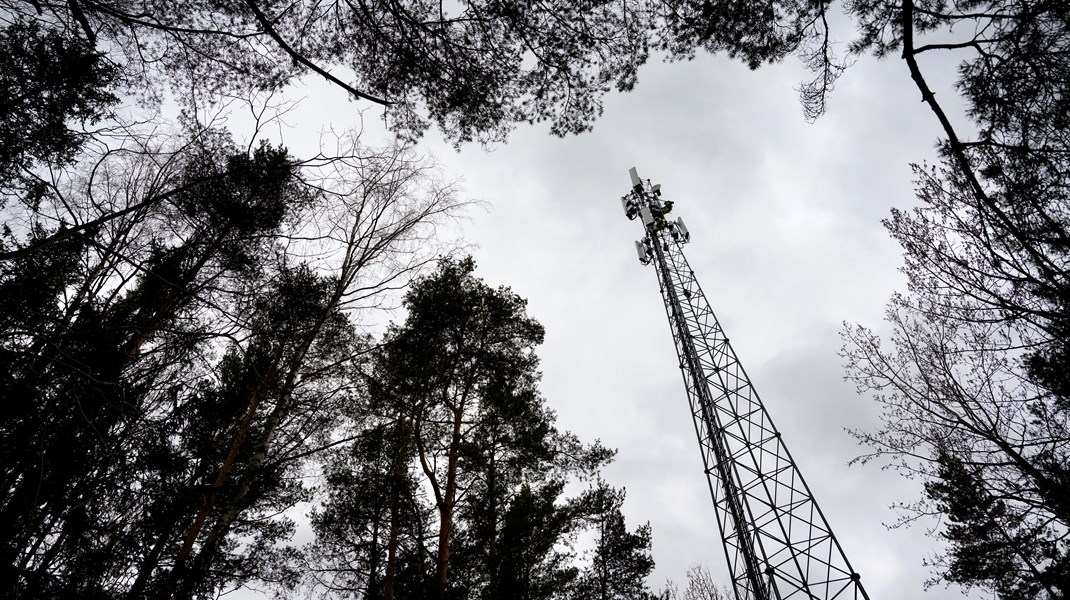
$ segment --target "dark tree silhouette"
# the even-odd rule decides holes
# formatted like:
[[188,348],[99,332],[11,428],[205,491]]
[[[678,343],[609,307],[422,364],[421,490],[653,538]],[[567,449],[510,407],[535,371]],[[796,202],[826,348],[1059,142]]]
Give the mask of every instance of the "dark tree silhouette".
[[650,599],[656,598],[648,588],[645,580],[655,567],[651,554],[651,530],[649,524],[642,525],[633,532],[628,530],[621,510],[625,495],[623,490],[616,490],[599,481],[599,485],[589,490],[586,501],[590,507],[590,517],[596,536],[588,565],[580,574],[575,587],[574,598],[592,598],[601,600]]
[[[1070,482],[1070,417],[1066,395],[1070,230],[1066,176],[1070,123],[1064,105],[1070,63],[1063,49],[1070,40],[1070,14],[1063,2],[916,3],[906,1],[894,7],[864,1],[855,5],[864,34],[856,48],[873,48],[879,55],[901,51],[912,79],[944,130],[939,166],[916,168],[921,207],[911,212],[895,211],[885,225],[905,250],[909,293],[894,298],[889,308],[890,350],[870,330],[848,330],[845,350],[851,376],[885,406],[884,425],[878,432],[857,434],[879,456],[887,456],[898,469],[927,483],[925,497],[908,505],[907,521],[919,514],[946,514],[949,523],[939,535],[948,542],[948,553],[936,561],[937,576],[958,584],[988,588],[1003,598],[1065,597],[1069,576],[1065,532],[1070,520],[1065,490]],[[967,140],[932,92],[916,57],[928,52],[955,52],[962,56],[958,84],[977,134]],[[929,44],[920,36],[937,31],[951,36]]]
[[[537,388],[535,345],[541,340],[542,328],[524,312],[525,302],[506,288],[492,289],[473,275],[473,261],[444,259],[435,273],[417,280],[406,296],[407,319],[391,328],[368,365],[368,424],[354,445],[338,452],[328,475],[329,500],[315,518],[318,540],[309,550],[315,566],[314,582],[320,589],[343,590],[369,598],[422,597],[456,597],[549,599],[569,596],[579,573],[573,548],[578,533],[603,522],[606,511],[618,510],[624,497],[602,486],[597,491],[567,499],[562,492],[567,481],[592,479],[613,453],[598,444],[584,446],[573,435],[559,431]],[[650,570],[632,572],[631,584],[640,586]],[[639,536],[649,545],[649,530]]]
[[[309,497],[300,473],[322,449],[332,447],[351,396],[353,361],[368,349],[345,312],[381,303],[383,294],[401,285],[436,252],[425,232],[461,205],[452,190],[430,181],[428,165],[400,146],[377,152],[354,146],[352,154],[312,163],[296,163],[285,151],[264,144],[246,153],[234,147],[225,135],[207,132],[171,155],[142,153],[154,174],[115,180],[133,211],[103,201],[81,202],[77,190],[54,190],[56,204],[20,205],[32,228],[24,235],[7,232],[12,257],[0,263],[3,337],[0,352],[7,367],[0,382],[2,469],[2,589],[32,597],[186,597],[208,595],[249,580],[294,581],[294,552],[279,546],[293,529],[283,512]],[[97,226],[47,228],[54,206],[67,206],[85,222],[102,213],[122,215]],[[316,230],[297,217],[312,209],[332,217],[329,226]],[[110,153],[95,172],[144,163]],[[291,253],[314,251],[323,258],[316,273]],[[101,193],[90,178],[87,195]]]
[[517,123],[547,121],[557,135],[587,130],[601,111],[601,98],[609,89],[629,90],[635,85],[637,68],[647,59],[647,38],[653,15],[643,3],[616,4],[546,0],[538,2],[468,2],[451,8],[428,2],[307,2],[281,3],[256,0],[223,3],[201,0],[177,4],[160,0],[137,1],[24,2],[11,0],[0,3],[11,16],[110,50],[128,78],[150,96],[160,96],[166,81],[177,95],[195,103],[217,98],[220,94],[251,89],[275,89],[305,73],[325,78],[356,100],[383,106],[391,128],[412,139],[435,123],[454,141],[499,139]]
[[31,21],[16,19],[0,28],[0,64],[5,65],[0,75],[0,180],[10,183],[38,162],[57,167],[73,160],[82,145],[83,135],[71,128],[72,124],[94,122],[103,116],[107,107],[119,100],[110,89],[117,83],[118,70],[84,40],[65,36]]

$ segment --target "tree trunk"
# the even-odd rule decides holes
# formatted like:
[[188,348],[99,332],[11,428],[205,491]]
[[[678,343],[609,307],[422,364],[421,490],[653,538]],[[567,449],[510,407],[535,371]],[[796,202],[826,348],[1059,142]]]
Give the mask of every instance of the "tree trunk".
[[377,573],[379,568],[380,556],[380,549],[378,544],[381,526],[381,504],[377,508],[375,520],[373,526],[371,546],[369,552],[369,564],[368,575],[365,592],[365,600],[374,600],[377,596]]
[[250,398],[248,407],[222,466],[219,470],[208,495],[185,535],[183,545],[176,557],[175,562],[167,581],[160,592],[160,599],[167,600],[174,595],[175,587],[182,576],[187,560],[212,508],[215,504],[219,491],[224,484],[243,445],[253,418],[277,371],[277,365],[282,356],[283,347],[281,343],[275,353],[274,359],[265,377],[261,379]]
[[488,536],[488,593],[490,600],[498,600],[499,563],[497,555],[497,501],[496,460],[495,447],[492,442],[490,453],[490,461],[488,477],[488,488],[489,502],[487,519],[489,527]]
[[394,582],[397,565],[397,555],[400,533],[400,502],[405,464],[405,458],[410,441],[411,427],[409,419],[405,415],[399,414],[397,425],[397,449],[394,459],[390,505],[390,516],[387,565],[384,580],[384,600],[394,600]]
[[449,542],[449,537],[452,526],[457,480],[457,471],[464,410],[464,404],[462,400],[454,411],[454,420],[448,459],[447,475],[443,501],[439,508],[440,516],[436,578],[437,588],[437,596],[440,600],[444,598],[448,574],[448,561],[450,553]]
[[[196,572],[205,569],[235,520],[246,507],[244,501],[266,459],[267,453],[275,432],[290,407],[290,403],[304,359],[327,319],[336,306],[340,291],[325,308],[323,313],[302,339],[292,340],[299,344],[288,362],[285,379],[282,385],[274,408],[268,417],[258,444],[250,458],[246,473],[240,481],[238,491],[209,534],[197,555]],[[211,507],[215,500],[218,489],[223,485],[243,440],[261,394],[256,394],[225,464],[221,470],[211,493],[194,527],[190,530],[163,598],[168,599],[174,594],[181,564],[188,556]],[[266,393],[267,387],[275,378],[286,344],[280,342],[267,375],[256,388]]]

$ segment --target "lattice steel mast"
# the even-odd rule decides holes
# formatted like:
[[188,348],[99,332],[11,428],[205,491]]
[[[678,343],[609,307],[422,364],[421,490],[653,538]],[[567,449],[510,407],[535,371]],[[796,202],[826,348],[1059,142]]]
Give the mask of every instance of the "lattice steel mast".
[[683,254],[682,246],[691,237],[682,220],[666,220],[673,203],[661,198],[660,186],[640,179],[634,168],[630,170],[633,190],[621,199],[627,218],[642,221],[645,237],[635,245],[642,264],[654,263],[677,353],[737,600],[835,599],[869,599],[858,576],[851,566],[732,349]]

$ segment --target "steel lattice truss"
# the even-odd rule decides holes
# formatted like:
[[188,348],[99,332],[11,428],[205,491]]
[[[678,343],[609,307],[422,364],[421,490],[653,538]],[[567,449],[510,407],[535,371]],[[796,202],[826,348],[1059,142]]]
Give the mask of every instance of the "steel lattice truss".
[[851,566],[733,350],[683,254],[682,245],[690,238],[682,219],[674,222],[665,219],[671,204],[661,200],[660,187],[640,180],[632,169],[633,191],[621,201],[629,218],[641,217],[647,237],[636,243],[641,262],[655,266],[680,365],[736,596],[739,600],[804,599],[869,599]]

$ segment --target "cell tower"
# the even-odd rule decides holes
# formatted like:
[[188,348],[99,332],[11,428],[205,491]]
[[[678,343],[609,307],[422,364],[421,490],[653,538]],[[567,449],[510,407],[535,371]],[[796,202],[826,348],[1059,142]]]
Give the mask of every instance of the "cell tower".
[[737,600],[836,599],[869,599],[857,573],[853,570],[784,443],[730,345],[681,249],[691,237],[682,219],[667,220],[673,202],[662,199],[661,186],[640,179],[635,168],[630,169],[632,191],[621,198],[626,217],[642,221],[645,237],[635,243],[641,264],[654,263],[681,370]]

